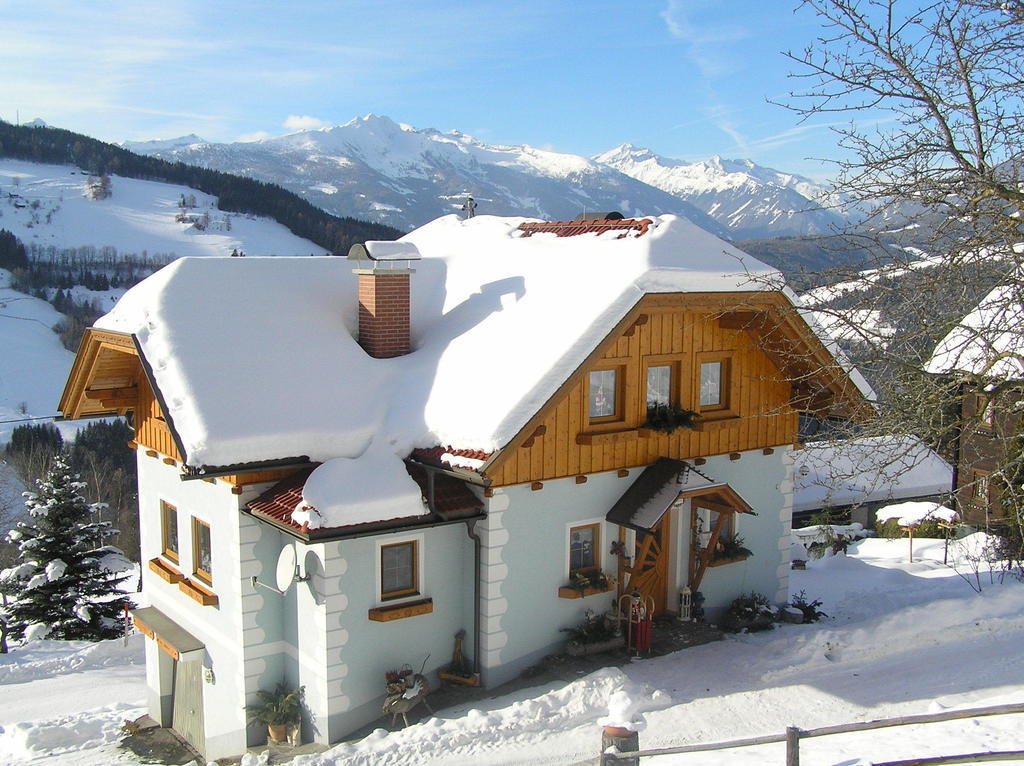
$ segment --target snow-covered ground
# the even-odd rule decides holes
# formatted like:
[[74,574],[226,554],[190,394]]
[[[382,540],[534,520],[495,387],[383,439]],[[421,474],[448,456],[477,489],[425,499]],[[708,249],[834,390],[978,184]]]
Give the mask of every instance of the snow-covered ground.
[[[793,571],[792,590],[821,600],[829,618],[811,625],[785,625],[766,633],[740,635],[661,658],[637,660],[623,669],[604,669],[567,685],[541,687],[443,712],[394,734],[379,730],[360,742],[295,759],[294,766],[336,766],[410,764],[572,764],[595,759],[600,747],[599,719],[607,715],[609,695],[625,688],[646,718],[641,747],[662,747],[784,732],[786,725],[807,727],[1024,700],[1024,587],[1014,581],[998,584],[985,572],[976,580],[969,558],[962,558],[964,578],[943,563],[943,541],[915,539],[913,563],[908,562],[906,540],[865,539],[851,546],[850,555],[809,562],[807,572]],[[114,747],[121,721],[141,715],[144,695],[141,637],[135,635],[125,648],[118,641],[97,645],[38,642],[0,657],[0,763],[89,766],[137,762]],[[1022,748],[1021,716],[1002,716],[805,740],[800,752],[805,763],[852,766],[899,758]],[[781,744],[688,756],[663,756],[643,763],[718,766],[783,762]],[[964,544],[976,547],[983,542],[976,535]],[[953,545],[951,561],[963,551]],[[978,594],[967,580],[983,585]]]
[[[295,235],[276,221],[217,210],[215,197],[181,185],[111,176],[111,197],[94,201],[84,194],[89,175],[74,166],[50,165],[0,157],[0,227],[12,231],[24,244],[68,248],[90,245],[99,249],[109,245],[122,254],[229,255],[235,247],[249,255],[291,255],[324,254],[325,250]],[[181,212],[197,219],[207,216],[210,223],[200,231],[192,222],[175,220]],[[195,199],[195,206],[183,210],[178,206],[182,196]]]
[[[75,355],[64,348],[52,327],[64,318],[48,302],[10,289],[10,272],[0,268],[0,377],[0,446],[8,442],[12,430],[24,419],[54,414],[69,370]],[[0,227],[5,222],[0,218]]]

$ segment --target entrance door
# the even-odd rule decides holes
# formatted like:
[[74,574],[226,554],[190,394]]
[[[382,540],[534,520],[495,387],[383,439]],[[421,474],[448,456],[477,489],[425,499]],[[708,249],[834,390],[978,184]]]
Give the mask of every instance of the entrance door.
[[632,566],[624,568],[623,593],[630,594],[636,589],[645,600],[648,595],[653,599],[655,615],[663,613],[667,610],[667,593],[669,568],[670,514],[666,512],[648,534],[639,533]]
[[203,710],[202,663],[197,661],[185,662],[175,660],[174,665],[174,675],[172,728],[201,754],[205,752]]

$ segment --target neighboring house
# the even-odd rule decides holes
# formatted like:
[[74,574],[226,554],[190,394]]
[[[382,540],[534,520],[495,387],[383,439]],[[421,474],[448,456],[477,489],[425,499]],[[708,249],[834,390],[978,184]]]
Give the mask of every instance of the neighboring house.
[[1024,310],[1019,301],[1019,288],[996,287],[939,343],[926,368],[928,372],[953,376],[961,382],[960,428],[956,440],[956,478],[957,506],[963,522],[984,528],[1002,523],[1004,514],[1000,506],[993,475],[1005,461],[1008,448],[1020,433],[1021,421],[1019,400],[1024,370]]
[[795,454],[795,482],[793,504],[794,527],[811,523],[812,517],[824,511],[829,511],[836,523],[855,522],[867,528],[873,527],[876,509],[890,503],[917,500],[944,502],[952,491],[953,467],[914,436],[875,436],[836,440],[827,440],[805,443],[805,449]]
[[[673,612],[683,586],[702,590],[713,615],[743,592],[761,591],[777,602],[787,601],[793,468],[799,411],[861,419],[872,415],[863,378],[843,365],[798,311],[777,272],[676,216],[552,223],[480,216],[465,221],[447,216],[396,241],[355,246],[349,258],[183,258],[139,284],[85,334],[60,409],[69,418],[132,412],[136,431],[145,590],[153,606],[135,611],[135,622],[146,635],[151,715],[180,731],[210,759],[240,752],[266,735],[246,722],[244,704],[281,681],[306,688],[303,738],[329,743],[380,716],[386,671],[409,664],[432,677],[449,663],[457,631],[466,632],[465,654],[485,685],[501,683],[565,644],[561,628],[579,623],[586,609],[607,610],[619,595],[637,590],[661,612]],[[649,403],[698,412],[697,426],[666,434],[645,428]],[[729,536],[741,536],[753,555],[743,560],[715,556]],[[611,574],[618,584],[570,588],[571,578]],[[289,584],[293,559],[301,577],[280,595],[263,585]]]

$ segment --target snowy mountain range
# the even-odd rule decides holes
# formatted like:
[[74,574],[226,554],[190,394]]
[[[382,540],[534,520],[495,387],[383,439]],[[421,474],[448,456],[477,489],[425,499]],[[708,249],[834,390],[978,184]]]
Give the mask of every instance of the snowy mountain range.
[[759,166],[749,160],[727,160],[717,156],[705,161],[689,163],[660,156],[647,149],[624,144],[593,158],[598,162],[689,202],[728,228],[735,239],[830,234],[840,230],[846,222],[844,215],[829,207],[835,202],[829,189],[803,177]]
[[552,220],[570,219],[582,212],[617,210],[626,215],[675,213],[726,239],[822,233],[842,219],[811,200],[824,198],[828,191],[806,179],[759,167],[748,161],[713,161],[688,165],[625,145],[593,159],[525,146],[488,145],[458,131],[419,130],[382,116],[369,115],[338,126],[300,132],[252,142],[208,143],[193,135],[170,140],[123,144],[129,150],[277,183],[301,195],[331,213],[376,221],[408,230],[444,214],[459,211],[467,195],[474,196],[479,214],[532,216]]

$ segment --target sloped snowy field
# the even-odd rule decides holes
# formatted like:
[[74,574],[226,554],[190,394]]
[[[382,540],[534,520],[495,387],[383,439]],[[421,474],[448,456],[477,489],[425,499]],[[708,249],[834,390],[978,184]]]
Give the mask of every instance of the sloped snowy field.
[[[112,246],[122,253],[192,255],[228,255],[235,247],[251,255],[293,255],[324,254],[324,249],[291,233],[286,227],[274,221],[236,213],[225,214],[216,208],[217,198],[185,186],[111,175],[111,197],[96,201],[84,195],[89,175],[74,166],[52,165],[0,158],[0,227],[11,231],[27,246],[32,244],[69,248],[90,245],[97,247]],[[199,217],[206,213],[210,219],[209,227],[202,232],[189,223],[175,221],[181,195],[194,198],[196,206],[184,212]]]
[[[648,726],[641,736],[642,747],[660,747],[779,733],[788,725],[807,727],[1024,700],[1024,588],[1018,582],[994,583],[987,573],[980,573],[981,594],[943,563],[942,541],[914,540],[914,563],[907,563],[908,542],[867,539],[852,546],[850,555],[811,563],[806,572],[793,572],[792,589],[822,600],[831,618],[813,625],[783,626],[767,633],[738,636],[657,659],[635,661],[625,669],[605,669],[562,687],[536,688],[467,708],[446,710],[420,724],[390,734],[380,729],[362,742],[295,759],[294,766],[336,766],[410,764],[573,764],[595,759],[601,738],[595,721],[605,714],[609,694],[625,686],[642,703]],[[95,645],[38,642],[0,657],[0,763],[88,766],[136,762],[115,748],[119,723],[142,713],[144,686],[141,637],[134,636],[126,649],[118,641]],[[802,763],[857,766],[895,758],[1024,748],[1022,716],[1002,716],[808,740],[801,743]],[[783,762],[782,745],[687,756],[663,756],[643,763],[725,766]],[[969,562],[961,571],[975,581]]]

